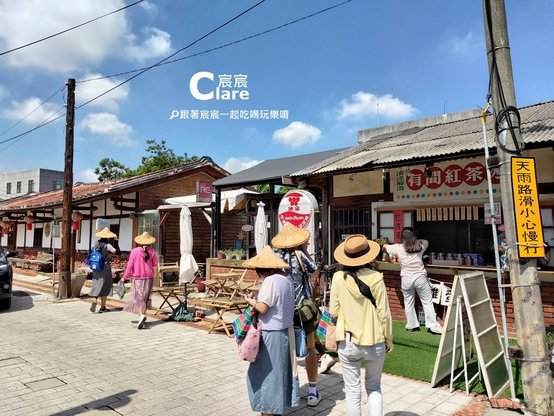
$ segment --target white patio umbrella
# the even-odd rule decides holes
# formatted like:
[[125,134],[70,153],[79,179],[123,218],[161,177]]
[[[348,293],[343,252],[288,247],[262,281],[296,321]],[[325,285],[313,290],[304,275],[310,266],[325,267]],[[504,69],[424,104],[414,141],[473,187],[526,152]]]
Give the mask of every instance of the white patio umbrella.
[[258,255],[267,244],[267,220],[264,209],[265,204],[262,201],[257,203],[258,208],[257,215],[255,221],[255,226],[254,230],[255,234],[255,246]]
[[193,243],[191,212],[187,206],[182,206],[180,214],[180,252],[181,254],[179,272],[179,283],[188,283],[193,281],[195,272],[199,269],[192,253]]

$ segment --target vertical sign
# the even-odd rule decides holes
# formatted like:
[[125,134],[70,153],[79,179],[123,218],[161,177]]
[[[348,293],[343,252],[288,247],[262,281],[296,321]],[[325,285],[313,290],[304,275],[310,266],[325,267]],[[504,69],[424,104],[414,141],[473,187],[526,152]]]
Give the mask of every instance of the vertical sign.
[[401,242],[401,238],[403,227],[404,229],[404,224],[403,211],[399,210],[393,210],[393,219],[394,239],[394,243],[399,243]]
[[494,216],[495,220],[495,224],[502,224],[501,207],[501,203],[499,203],[495,202],[494,205],[493,210],[491,213],[490,204],[485,202],[484,207],[484,213],[485,217],[484,222],[486,224],[492,224],[492,217]]
[[211,203],[212,201],[212,183],[207,181],[197,181],[196,184],[196,202],[200,202]]
[[537,187],[535,164],[535,159],[526,157],[514,157],[511,158],[512,182],[517,241],[518,245],[518,254],[520,258],[536,258],[544,256],[544,242]]

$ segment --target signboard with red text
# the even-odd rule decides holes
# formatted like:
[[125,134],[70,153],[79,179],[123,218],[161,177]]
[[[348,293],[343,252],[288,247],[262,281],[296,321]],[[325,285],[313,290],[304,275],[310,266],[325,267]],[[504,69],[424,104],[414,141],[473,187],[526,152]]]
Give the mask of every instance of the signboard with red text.
[[[447,162],[434,163],[430,168],[420,165],[396,170],[396,181],[392,183],[395,201],[415,202],[464,200],[488,197],[487,177],[484,158],[470,158]],[[498,172],[493,169],[492,176],[493,193],[500,192]]]
[[212,183],[207,181],[197,181],[196,184],[196,202],[202,202],[211,203],[212,201]]

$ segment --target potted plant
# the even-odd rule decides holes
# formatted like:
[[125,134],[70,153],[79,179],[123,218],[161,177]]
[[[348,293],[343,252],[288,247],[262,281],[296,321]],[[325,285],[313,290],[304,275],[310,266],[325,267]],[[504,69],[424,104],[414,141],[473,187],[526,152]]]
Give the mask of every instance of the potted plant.
[[234,254],[234,250],[232,249],[225,249],[227,250],[223,250],[224,255],[227,260],[233,259]]
[[218,250],[217,254],[217,258],[220,259],[224,259],[225,257],[225,250],[221,249],[219,250]]
[[245,255],[245,251],[241,249],[236,249],[238,250],[234,250],[234,257],[238,260],[244,259]]

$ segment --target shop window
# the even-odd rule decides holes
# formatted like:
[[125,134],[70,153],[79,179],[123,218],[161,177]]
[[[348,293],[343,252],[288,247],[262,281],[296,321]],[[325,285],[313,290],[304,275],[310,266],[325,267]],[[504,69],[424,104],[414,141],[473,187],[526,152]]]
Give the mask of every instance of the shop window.
[[17,194],[21,193],[21,181],[17,181],[16,184],[16,193],[19,193]]
[[335,247],[343,241],[348,235],[357,234],[362,234],[370,238],[371,232],[370,209],[335,209],[333,212],[333,243]]
[[[390,243],[394,243],[394,228],[395,230],[394,211],[378,211],[377,228],[377,237],[386,237]],[[403,211],[402,220],[397,226],[401,229],[413,226],[413,211]]]
[[137,235],[139,235],[146,231],[152,236],[156,238],[156,242],[152,246],[158,253],[159,243],[159,238],[158,234],[159,226],[159,214],[156,210],[155,212],[142,213],[137,215],[138,223],[137,231]]

